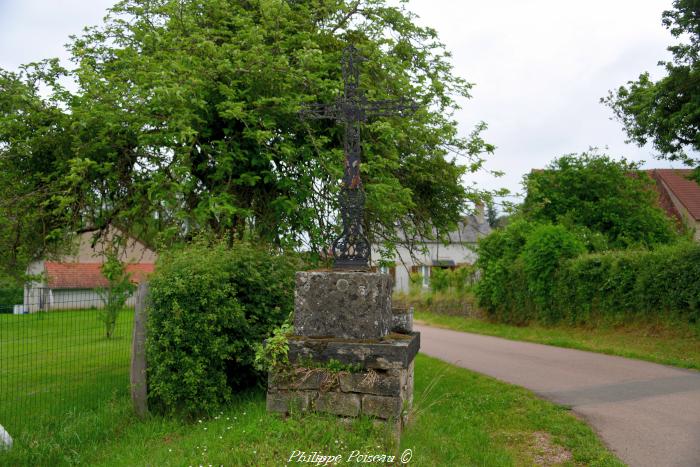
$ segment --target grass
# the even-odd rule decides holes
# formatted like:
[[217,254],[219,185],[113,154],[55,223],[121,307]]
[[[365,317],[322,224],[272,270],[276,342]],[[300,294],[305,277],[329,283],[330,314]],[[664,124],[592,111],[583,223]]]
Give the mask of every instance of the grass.
[[640,325],[582,327],[560,326],[545,326],[534,324],[522,327],[488,321],[483,319],[439,314],[423,311],[415,311],[415,319],[427,325],[480,334],[502,337],[507,339],[525,341],[621,356],[692,369],[700,369],[700,337],[689,329],[680,327]]
[[220,412],[198,420],[182,420],[154,415],[140,421],[133,413],[128,395],[128,373],[131,320],[120,317],[116,339],[106,339],[96,310],[75,310],[22,316],[0,315],[0,421],[16,439],[12,451],[0,452],[0,465],[275,465],[294,464],[288,460],[295,451],[343,456],[344,461],[353,453],[391,456],[412,449],[412,465],[531,465],[547,453],[558,452],[571,456],[570,465],[620,465],[585,424],[572,416],[567,410],[536,398],[529,392],[421,355],[417,356],[415,398],[412,424],[405,431],[399,447],[390,432],[366,418],[340,424],[336,417],[313,414],[294,414],[286,419],[266,412],[264,391],[259,389],[239,394],[233,403]]
[[327,455],[342,455],[345,462],[354,450],[361,454],[400,455],[408,449],[412,451],[411,465],[423,466],[446,465],[481,465],[494,466],[531,465],[554,452],[571,456],[566,465],[622,465],[601,443],[591,429],[564,409],[537,398],[527,391],[419,354],[416,361],[415,398],[412,424],[404,431],[400,446],[386,429],[365,418],[341,424],[336,417],[313,414],[294,414],[286,419],[266,412],[263,390],[255,390],[238,395],[233,403],[220,412],[199,420],[188,421],[152,415],[142,422],[134,416],[127,397],[117,396],[96,410],[70,414],[66,419],[23,434],[12,451],[0,455],[0,465],[63,465],[82,464],[99,466],[178,465],[291,465],[297,463],[289,460],[294,451]]
[[104,325],[98,318],[101,311],[93,309],[66,311],[54,311],[24,315],[0,314],[0,423],[12,434],[33,430],[50,423],[52,419],[81,410],[96,408],[115,395],[126,395],[129,382],[128,370],[130,361],[132,314],[126,310],[120,314],[113,339],[106,339]]

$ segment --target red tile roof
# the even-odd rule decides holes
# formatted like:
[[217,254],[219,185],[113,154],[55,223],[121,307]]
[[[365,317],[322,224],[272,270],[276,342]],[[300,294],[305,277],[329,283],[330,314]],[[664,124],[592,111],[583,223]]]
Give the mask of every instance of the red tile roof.
[[[63,263],[46,261],[44,264],[47,275],[49,288],[56,289],[90,289],[102,287],[106,287],[108,283],[107,279],[103,276],[100,269],[102,265],[98,263]],[[126,272],[130,274],[132,282],[139,283],[145,279],[148,275],[154,271],[154,264],[150,263],[126,264]]]
[[686,209],[695,220],[700,220],[700,185],[694,181],[687,178],[691,173],[693,169],[654,169],[649,171],[652,178],[662,181]]

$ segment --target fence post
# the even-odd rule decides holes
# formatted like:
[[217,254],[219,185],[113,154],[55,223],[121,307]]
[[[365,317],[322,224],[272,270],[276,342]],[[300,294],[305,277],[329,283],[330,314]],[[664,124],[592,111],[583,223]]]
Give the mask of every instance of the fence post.
[[137,415],[142,418],[148,413],[147,400],[147,395],[146,354],[145,350],[146,336],[146,310],[149,286],[147,282],[143,282],[138,286],[135,305],[130,375],[131,389],[131,396],[135,411]]

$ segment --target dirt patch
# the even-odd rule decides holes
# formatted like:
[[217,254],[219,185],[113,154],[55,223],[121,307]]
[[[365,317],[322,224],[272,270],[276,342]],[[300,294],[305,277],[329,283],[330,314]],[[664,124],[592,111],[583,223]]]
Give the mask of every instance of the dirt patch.
[[547,467],[559,465],[572,460],[572,456],[571,452],[561,446],[552,443],[551,434],[544,432],[533,432],[530,446],[532,455],[535,465]]

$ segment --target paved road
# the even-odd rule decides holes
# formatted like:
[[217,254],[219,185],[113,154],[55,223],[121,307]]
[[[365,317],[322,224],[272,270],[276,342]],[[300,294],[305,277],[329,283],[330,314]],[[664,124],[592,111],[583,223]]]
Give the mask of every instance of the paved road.
[[700,373],[641,361],[575,350],[440,329],[417,325],[415,329],[421,332],[421,352],[510,383],[528,388],[541,397],[572,408],[574,412],[584,417],[613,451],[625,462],[634,467],[657,467],[668,466],[689,467],[700,466]]

